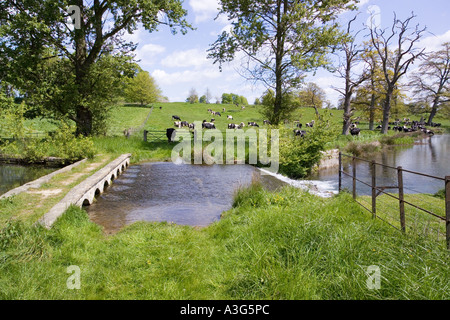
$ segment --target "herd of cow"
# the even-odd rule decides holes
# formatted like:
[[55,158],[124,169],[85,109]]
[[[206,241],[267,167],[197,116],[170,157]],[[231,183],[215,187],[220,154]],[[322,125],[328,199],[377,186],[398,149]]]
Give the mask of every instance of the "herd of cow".
[[[404,118],[402,122],[400,119],[397,119],[393,122],[389,122],[388,130],[392,130],[400,132],[407,132],[405,133],[421,131],[422,132],[429,135],[434,135],[434,131],[430,130],[426,128],[424,120],[422,119],[419,121],[412,121],[408,118]],[[435,123],[431,122],[431,127],[440,127],[442,123]],[[382,127],[380,124],[377,128],[377,129],[381,129]]]
[[[421,131],[429,135],[434,135],[433,131],[426,128],[423,119],[419,121],[412,121],[408,118],[404,118],[403,121],[399,119],[389,123],[388,130],[392,130],[400,132],[412,132]],[[174,127],[179,128],[187,127],[190,129],[195,129],[195,124],[186,121],[182,121],[180,117],[174,114],[171,119],[174,120]],[[294,121],[294,124],[297,129],[293,130],[295,136],[303,137],[308,133],[304,130],[301,130],[303,126],[299,121]],[[209,121],[203,119],[202,125],[202,129],[216,129],[215,124],[215,119],[213,118]],[[357,127],[360,121],[356,121],[351,124],[350,133],[353,136],[360,135],[361,129]],[[240,124],[232,123],[228,123],[228,129],[242,129],[246,125],[242,121]],[[170,143],[172,141],[176,129],[172,128],[167,128],[166,133]],[[213,111],[212,109],[208,109],[209,113],[214,116],[222,116],[220,112]],[[259,127],[259,125],[255,122],[248,122],[248,127]],[[312,128],[316,122],[313,120],[304,126]],[[431,127],[440,127],[441,123],[432,123]],[[263,125],[271,125],[270,120],[264,120]],[[229,120],[233,120],[232,116],[228,114],[227,119]],[[382,129],[381,124],[376,129]],[[226,112],[224,108],[222,112]]]

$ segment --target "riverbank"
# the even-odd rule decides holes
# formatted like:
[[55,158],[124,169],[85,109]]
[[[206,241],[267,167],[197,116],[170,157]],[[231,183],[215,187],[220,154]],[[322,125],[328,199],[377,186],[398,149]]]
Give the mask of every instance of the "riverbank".
[[[447,287],[450,276],[448,266],[448,252],[434,242],[402,234],[378,220],[374,220],[345,194],[328,199],[319,198],[289,186],[277,193],[268,192],[256,184],[247,189],[240,190],[236,195],[233,209],[223,214],[220,221],[201,229],[164,223],[135,223],[113,236],[105,236],[99,226],[91,222],[83,210],[71,207],[50,230],[28,227],[19,221],[11,221],[4,226],[0,241],[2,252],[0,280],[2,284],[0,299],[11,299],[239,299],[450,299]],[[82,276],[79,290],[70,290],[67,286],[67,266],[78,266]],[[381,273],[381,286],[378,291],[367,288],[368,266],[378,266]]]

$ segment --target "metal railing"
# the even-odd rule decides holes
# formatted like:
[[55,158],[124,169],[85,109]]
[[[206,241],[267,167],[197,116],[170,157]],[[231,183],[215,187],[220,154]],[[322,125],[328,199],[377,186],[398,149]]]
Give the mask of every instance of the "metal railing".
[[[414,219],[415,225],[422,224],[426,227],[426,233],[436,232],[438,240],[442,237],[446,240],[447,248],[450,249],[450,176],[440,177],[405,169],[400,166],[396,167],[378,163],[372,160],[362,159],[355,156],[339,153],[339,193],[343,190],[342,185],[343,179],[343,175],[352,179],[352,185],[351,190],[354,200],[365,209],[371,213],[374,218],[378,218],[405,233],[409,229],[415,229],[410,225],[408,229],[408,218],[406,214],[406,207],[414,208],[416,215]],[[427,201],[425,197],[420,198],[420,193],[410,187],[405,185],[403,177],[404,173],[412,174],[437,181],[442,182],[444,190],[444,204],[440,204],[440,201]],[[396,170],[396,183],[393,185],[377,185],[377,168],[381,167],[385,170]],[[357,177],[357,161],[368,163],[369,167],[371,181],[367,182],[362,180]],[[390,206],[381,210],[377,206],[377,199],[381,194],[385,195],[390,199],[398,203],[398,210]],[[364,196],[358,196],[358,183],[370,188],[370,195]],[[351,163],[352,172],[350,173],[343,170],[343,157],[350,159]],[[387,212],[397,211],[398,216],[389,221],[388,217],[392,218]],[[398,190],[395,194],[386,190]],[[413,191],[413,193],[408,194],[408,191]],[[423,202],[420,204],[413,202]],[[363,204],[363,202],[368,202],[368,204]],[[446,208],[440,208],[441,205]]]

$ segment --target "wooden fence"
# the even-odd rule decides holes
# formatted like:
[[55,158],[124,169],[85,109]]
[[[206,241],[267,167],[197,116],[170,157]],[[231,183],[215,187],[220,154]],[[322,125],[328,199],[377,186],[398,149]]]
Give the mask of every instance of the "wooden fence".
[[[427,234],[432,234],[436,233],[438,239],[445,238],[447,248],[450,249],[450,176],[442,177],[438,177],[423,173],[408,170],[401,167],[394,167],[349,155],[339,153],[339,193],[343,190],[342,186],[344,176],[351,178],[352,185],[351,190],[354,200],[358,202],[361,206],[372,214],[373,218],[378,218],[384,221],[403,232],[419,230],[418,225],[421,225],[420,229]],[[436,201],[430,201],[429,195],[424,195],[417,193],[408,193],[408,191],[417,191],[405,185],[403,177],[404,173],[407,173],[435,180],[442,184],[444,191],[444,200],[436,199]],[[392,185],[377,185],[377,170],[380,166],[384,170],[396,170],[396,182]],[[369,168],[371,181],[363,181],[357,177],[357,161],[361,161],[367,163]],[[371,194],[367,196],[358,195],[359,184],[370,188]],[[346,172],[343,167],[343,158],[349,158],[352,173]],[[384,204],[389,203],[388,208],[379,208],[379,203],[376,199],[381,195],[387,195],[383,201]],[[415,215],[408,216],[406,207],[413,208]],[[410,218],[414,223],[407,224]],[[386,191],[395,189],[395,193]],[[397,217],[391,214],[396,211]]]

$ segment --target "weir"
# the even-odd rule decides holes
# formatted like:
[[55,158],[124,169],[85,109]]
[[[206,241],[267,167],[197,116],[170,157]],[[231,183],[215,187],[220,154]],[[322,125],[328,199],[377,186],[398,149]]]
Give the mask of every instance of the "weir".
[[47,212],[38,222],[46,228],[50,228],[53,224],[71,205],[75,205],[79,207],[92,204],[96,196],[97,196],[104,192],[106,188],[112,184],[113,180],[117,178],[130,164],[130,160],[131,154],[123,154],[73,188],[67,193],[65,197]]

